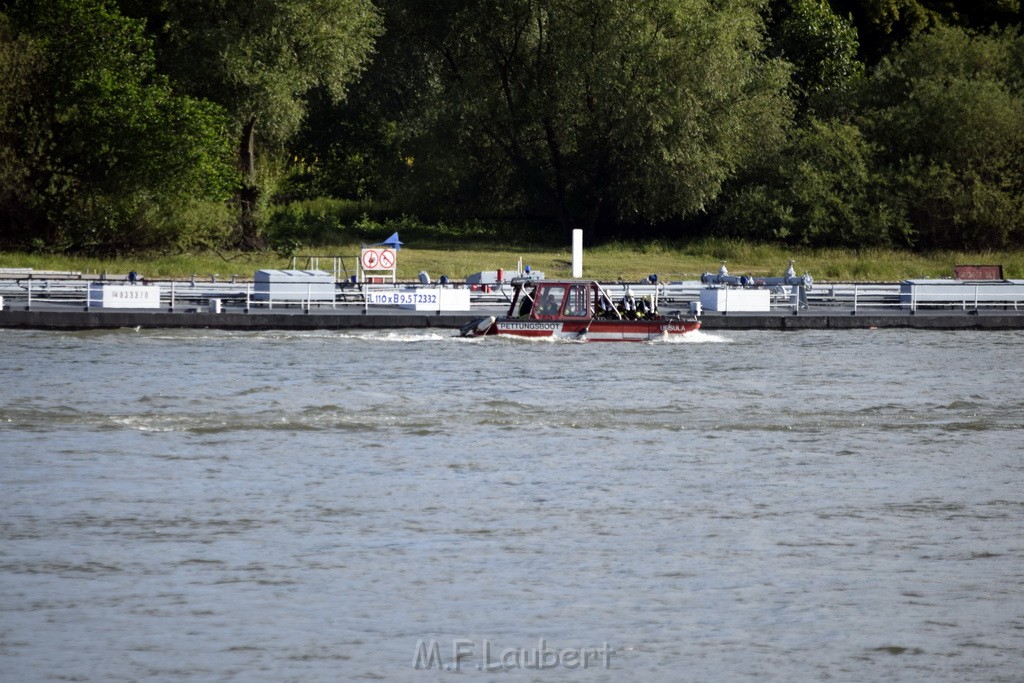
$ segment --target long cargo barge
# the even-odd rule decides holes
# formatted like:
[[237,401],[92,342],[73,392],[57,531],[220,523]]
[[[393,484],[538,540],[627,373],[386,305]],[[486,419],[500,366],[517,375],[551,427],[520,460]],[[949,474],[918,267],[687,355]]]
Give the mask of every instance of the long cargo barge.
[[[0,328],[21,328],[78,330],[124,328],[213,328],[229,330],[281,330],[431,328],[459,330],[474,320],[506,313],[516,284],[498,278],[493,284],[449,283],[356,283],[338,281],[327,271],[257,271],[252,282],[222,281],[146,281],[131,273],[122,278],[97,280],[30,273],[23,277],[0,272]],[[888,328],[1009,330],[1024,329],[1024,280],[908,280],[898,283],[812,283],[810,276],[797,277],[791,264],[784,277],[751,282],[728,275],[723,264],[718,275],[705,274],[700,281],[659,282],[652,275],[649,282],[600,284],[600,289],[611,301],[646,300],[659,303],[668,314],[697,314],[704,330],[771,330]]]
[[[267,310],[226,307],[217,312],[205,306],[168,310],[84,309],[57,305],[35,304],[29,309],[9,306],[0,312],[0,328],[70,330],[129,328],[202,328],[243,331],[250,330],[335,330],[425,328],[450,329],[457,335],[460,328],[479,318],[488,309],[476,308],[471,312],[418,312],[389,307],[331,309],[327,308],[278,308]],[[975,311],[953,310],[927,310],[909,311],[896,309],[874,310],[836,308],[764,313],[704,312],[700,318],[703,330],[840,330],[898,328],[944,330],[1024,330],[1024,311],[986,309]]]

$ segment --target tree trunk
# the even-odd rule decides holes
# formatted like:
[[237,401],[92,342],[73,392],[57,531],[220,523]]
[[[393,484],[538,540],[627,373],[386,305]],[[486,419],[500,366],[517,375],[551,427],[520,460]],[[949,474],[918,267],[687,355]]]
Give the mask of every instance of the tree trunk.
[[260,192],[255,175],[255,133],[256,117],[252,116],[243,128],[239,150],[239,166],[242,177],[240,185],[235,194],[235,200],[239,208],[239,224],[238,247],[247,250],[259,250],[266,247],[260,232],[257,209]]
[[579,218],[580,225],[578,227],[582,228],[585,244],[592,246],[601,243],[603,236],[599,219],[602,203],[599,197],[583,212]]

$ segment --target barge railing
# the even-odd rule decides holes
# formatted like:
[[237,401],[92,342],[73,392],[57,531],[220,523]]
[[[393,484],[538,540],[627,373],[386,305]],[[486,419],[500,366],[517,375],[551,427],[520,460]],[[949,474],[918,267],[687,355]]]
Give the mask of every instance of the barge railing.
[[[772,312],[826,312],[837,309],[853,313],[893,310],[913,313],[925,310],[957,310],[968,313],[986,310],[1024,312],[1024,281],[1017,287],[994,288],[983,283],[957,286],[957,296],[943,296],[941,287],[922,295],[918,286],[902,292],[900,283],[819,283],[799,295],[789,286],[770,287]],[[253,309],[297,308],[307,312],[314,308],[361,308],[365,314],[373,308],[370,293],[427,288],[469,288],[472,306],[503,306],[511,301],[512,288],[509,283],[473,288],[457,281],[445,285],[414,283],[379,284],[339,282],[331,299],[314,297],[308,284],[305,296],[286,299],[257,298],[253,282],[199,282],[193,281],[144,281],[161,287],[160,307],[172,311],[182,308],[209,310],[212,301],[247,312]],[[44,303],[89,308],[89,283],[128,284],[117,280],[41,279],[31,278],[0,279],[0,294],[7,309],[22,306],[27,310]],[[702,284],[698,281],[651,283],[602,282],[602,288],[614,301],[623,296],[627,288],[636,296],[655,295],[662,309],[685,308],[693,301],[699,301]]]

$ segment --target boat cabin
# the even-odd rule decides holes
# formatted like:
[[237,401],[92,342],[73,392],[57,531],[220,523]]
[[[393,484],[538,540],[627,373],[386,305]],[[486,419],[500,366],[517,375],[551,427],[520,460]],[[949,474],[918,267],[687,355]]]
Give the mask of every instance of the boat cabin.
[[554,281],[544,280],[515,284],[513,299],[507,315],[511,318],[539,320],[574,320],[605,319],[634,320],[656,316],[656,297],[634,297],[628,288],[624,296],[617,302],[595,281]]

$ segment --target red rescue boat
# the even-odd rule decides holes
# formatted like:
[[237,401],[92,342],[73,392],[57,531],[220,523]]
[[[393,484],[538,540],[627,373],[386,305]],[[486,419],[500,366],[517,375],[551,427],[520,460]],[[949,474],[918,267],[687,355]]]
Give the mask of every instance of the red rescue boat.
[[461,336],[506,335],[524,337],[547,337],[584,341],[649,341],[688,333],[701,328],[696,316],[684,316],[681,311],[659,312],[657,296],[634,297],[628,287],[620,300],[615,301],[598,282],[565,279],[515,282],[513,297],[507,314],[499,317],[491,316],[475,320],[462,328]]

